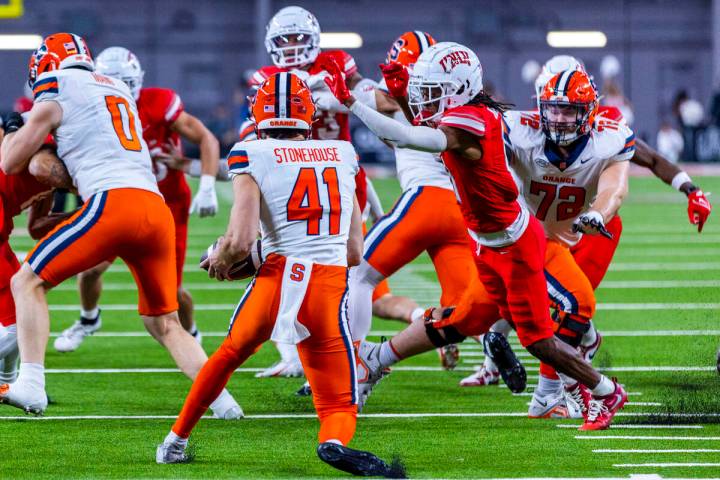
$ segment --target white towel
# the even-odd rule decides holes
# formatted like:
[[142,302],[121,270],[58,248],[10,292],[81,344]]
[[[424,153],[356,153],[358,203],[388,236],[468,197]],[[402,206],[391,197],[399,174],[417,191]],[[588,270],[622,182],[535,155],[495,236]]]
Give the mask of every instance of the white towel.
[[293,257],[287,257],[281,285],[281,298],[278,313],[271,337],[272,341],[288,344],[297,344],[310,336],[308,329],[297,320],[297,316],[305,297],[311,274],[313,263],[309,261]]

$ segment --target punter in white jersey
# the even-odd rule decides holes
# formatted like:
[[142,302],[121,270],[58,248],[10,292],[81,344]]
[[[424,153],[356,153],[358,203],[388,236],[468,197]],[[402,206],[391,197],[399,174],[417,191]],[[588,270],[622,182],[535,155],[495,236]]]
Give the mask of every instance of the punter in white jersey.
[[[456,305],[466,287],[476,275],[469,236],[467,232],[449,174],[438,155],[395,146],[397,175],[403,192],[391,211],[377,221],[366,236],[363,260],[352,277],[353,296],[350,303],[350,323],[354,341],[362,341],[369,331],[372,317],[369,301],[373,288],[380,282],[411,262],[424,251],[428,253],[434,265],[441,288],[440,305]],[[429,34],[419,31],[410,31],[403,34],[396,40],[388,53],[387,64],[392,63],[409,71],[421,53],[436,42]],[[393,97],[404,97],[407,92],[395,85],[387,85],[383,79],[376,92],[374,106],[380,112],[392,115],[397,120],[407,124],[405,115]],[[457,349],[453,344],[440,348],[441,360],[445,368],[453,368],[457,362]],[[417,308],[410,320],[421,318],[422,310]],[[359,374],[362,383],[366,370],[361,364]]]
[[[583,337],[591,331],[591,320],[595,312],[595,298],[592,285],[573,257],[570,248],[578,242],[583,234],[608,234],[605,225],[617,212],[627,192],[629,161],[634,153],[634,134],[625,124],[605,119],[597,119],[598,95],[587,74],[577,70],[567,70],[553,76],[543,89],[539,99],[540,112],[505,112],[505,145],[513,152],[512,167],[523,198],[530,211],[543,223],[547,238],[545,269],[549,298],[556,311],[554,318],[557,323],[556,335],[572,346],[580,348]],[[530,418],[565,417],[579,415],[589,395],[575,380],[561,376],[567,392],[576,402],[567,402],[560,380],[555,380],[553,370],[542,364],[539,384],[534,393],[529,412]]]
[[[122,82],[95,73],[93,60],[83,38],[69,33],[58,33],[47,37],[31,57],[29,78],[34,94],[34,104],[25,125],[7,134],[2,145],[0,165],[5,173],[18,173],[27,168],[30,159],[52,132],[57,144],[57,150],[85,203],[82,209],[49,233],[32,249],[20,270],[12,279],[12,290],[16,305],[18,334],[21,362],[18,378],[15,383],[0,385],[0,401],[33,413],[42,413],[47,406],[44,371],[44,355],[49,333],[49,315],[46,298],[47,290],[67,279],[101,262],[119,257],[126,263],[134,275],[139,294],[138,310],[149,332],[167,348],[182,371],[193,379],[207,358],[203,350],[180,325],[177,313],[173,219],[159,192],[152,173],[148,148],[144,141],[135,103],[128,87]],[[214,404],[215,413],[223,417],[240,417],[243,411],[225,390]]]

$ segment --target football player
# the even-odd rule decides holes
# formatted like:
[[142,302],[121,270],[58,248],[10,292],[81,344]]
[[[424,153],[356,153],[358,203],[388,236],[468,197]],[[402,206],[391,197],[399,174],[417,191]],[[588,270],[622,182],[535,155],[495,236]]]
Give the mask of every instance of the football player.
[[[464,218],[470,234],[479,246],[477,265],[479,281],[469,286],[455,309],[430,309],[422,322],[416,322],[388,342],[361,345],[359,353],[371,374],[365,388],[366,392],[382,374],[383,368],[402,357],[488,331],[494,320],[489,315],[488,307],[497,306],[502,317],[514,324],[522,345],[535,356],[589,388],[592,394],[587,418],[580,429],[591,430],[608,428],[615,414],[626,403],[627,395],[621,385],[597,372],[577,351],[554,335],[543,271],[546,241],[542,225],[518,199],[518,191],[509,168],[503,140],[504,131],[502,116],[504,105],[494,101],[483,90],[481,65],[476,55],[466,47],[452,42],[442,42],[431,47],[419,57],[409,82],[410,105],[418,121],[435,126],[408,126],[387,117],[356,101],[342,81],[340,67],[335,65],[332,79],[327,80],[337,98],[381,138],[403,147],[439,153],[454,180]],[[408,81],[408,73],[401,65],[393,64],[382,68],[386,81],[402,85]]]
[[[21,362],[15,383],[0,385],[0,401],[33,413],[42,413],[46,407],[44,359],[49,333],[49,315],[46,298],[47,290],[68,278],[103,262],[120,257],[132,271],[139,291],[138,310],[147,329],[159,343],[166,347],[180,369],[192,379],[208,359],[201,347],[180,325],[178,318],[174,228],[172,216],[161,195],[152,171],[149,150],[143,139],[135,101],[127,85],[120,81],[94,72],[94,63],[84,39],[72,33],[58,33],[46,37],[30,58],[29,79],[35,96],[34,105],[24,126],[19,121],[15,131],[6,134],[0,149],[0,166],[7,175],[23,172],[51,131],[57,144],[57,151],[85,203],[81,209],[46,235],[32,250],[18,272],[12,277],[11,288],[16,307],[18,337]],[[215,414],[224,418],[242,417],[242,410],[226,390],[212,403]]]
[[[196,212],[202,217],[215,215],[218,206],[215,188],[215,178],[218,172],[219,142],[209,130],[197,118],[185,111],[180,97],[171,89],[143,87],[144,72],[136,56],[124,47],[109,47],[98,55],[96,65],[97,72],[121,81],[127,84],[137,104],[144,139],[150,149],[159,189],[172,213],[175,227],[175,247],[178,311],[182,326],[199,341],[201,337],[193,318],[193,304],[191,294],[182,286],[183,270],[186,254],[189,214]],[[98,303],[102,289],[101,277],[112,262],[104,262],[78,275],[78,284],[82,306],[79,319],[54,340],[54,346],[57,351],[68,352],[76,350],[81,344],[85,337],[100,329],[102,323]],[[199,145],[202,168],[199,189],[193,200],[183,170],[173,165],[174,157],[181,153],[181,138]]]
[[[403,192],[390,212],[377,221],[366,237],[363,261],[354,274],[351,282],[353,294],[351,298],[349,312],[351,331],[356,342],[364,340],[370,328],[372,317],[370,297],[377,285],[426,250],[433,263],[442,290],[440,305],[457,304],[465,288],[476,274],[469,236],[454,191],[450,175],[438,155],[400,147],[395,149],[397,175]],[[420,55],[436,42],[427,32],[409,31],[397,38],[388,52],[386,63],[396,62],[411,70]],[[376,98],[369,104],[380,112],[391,115],[399,121],[407,123],[401,108],[392,96],[404,96],[407,92],[387,91],[396,85],[383,85],[375,90]],[[452,344],[439,349],[442,364],[446,369],[454,368],[457,362],[457,348]],[[359,364],[359,374],[361,382],[366,373]],[[442,217],[438,217],[437,211],[443,211]]]
[[185,450],[190,433],[204,413],[209,400],[224,387],[234,371],[267,340],[296,345],[312,390],[313,400],[320,422],[317,453],[322,460],[339,469],[358,475],[392,476],[392,468],[371,453],[357,451],[347,447],[355,432],[357,403],[354,353],[346,319],[349,266],[358,265],[362,252],[361,212],[355,193],[354,178],[358,171],[357,154],[349,142],[333,140],[309,140],[312,120],[315,109],[309,88],[294,73],[278,72],[267,79],[259,89],[251,107],[257,127],[259,141],[236,143],[228,157],[229,170],[233,178],[234,201],[226,234],[205,262],[211,277],[226,280],[231,265],[247,257],[256,239],[258,221],[262,224],[264,262],[240,301],[231,319],[229,334],[199,374],[172,429],[156,452],[157,463],[179,463],[187,461]]
[[[345,107],[339,104],[322,80],[328,75],[323,66],[327,59],[333,59],[342,66],[347,87],[363,98],[374,97],[374,92],[364,87],[367,83],[359,73],[355,61],[351,55],[341,50],[320,50],[320,26],[314,15],[301,7],[289,6],[278,11],[269,22],[266,29],[265,45],[274,65],[262,67],[253,74],[250,81],[251,86],[257,87],[274,73],[290,71],[302,78],[311,90],[317,109],[312,126],[312,139],[335,139],[351,141],[349,118],[349,113]],[[371,295],[376,314],[391,315],[409,322],[419,311],[417,304],[410,299],[392,295],[386,282],[381,282]],[[296,350],[291,346],[277,345],[281,358],[280,362],[259,373],[258,376],[298,376],[302,374]],[[356,180],[357,196],[363,211],[367,197],[365,177],[361,167],[361,172]],[[242,129],[246,139],[251,139],[247,129]],[[307,390],[301,389],[299,393]]]

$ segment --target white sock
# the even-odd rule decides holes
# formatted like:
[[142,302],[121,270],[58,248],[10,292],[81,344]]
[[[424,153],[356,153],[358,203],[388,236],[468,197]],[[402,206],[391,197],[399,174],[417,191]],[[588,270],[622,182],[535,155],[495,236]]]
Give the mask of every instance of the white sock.
[[40,388],[43,392],[45,388],[44,368],[43,364],[22,362],[20,365],[18,378],[16,383],[22,382],[35,388]]
[[210,408],[214,411],[218,410],[224,412],[235,405],[236,402],[229,392],[225,389],[223,389],[216,399],[210,404]]
[[165,438],[163,443],[168,444],[173,444],[185,447],[187,444],[188,440],[189,439],[180,437],[171,430],[167,436]]
[[391,346],[389,341],[381,343],[379,357],[380,364],[384,367],[388,367],[398,362],[400,358],[395,352]]
[[496,323],[491,327],[490,331],[501,333],[507,337],[512,330],[510,323],[503,319],[496,321]]
[[557,372],[557,374],[560,379],[565,386],[570,386],[574,385],[578,383],[575,379],[564,374],[559,372]]
[[534,392],[540,396],[555,395],[562,390],[562,381],[559,379],[553,379],[540,375],[539,378],[538,385]]
[[411,322],[414,322],[420,319],[421,319],[424,314],[425,310],[419,307],[417,307],[411,312],[410,317]]
[[13,352],[17,352],[18,348],[17,343],[17,328],[16,324],[5,327],[0,326],[0,359]]
[[88,319],[95,319],[99,314],[99,309],[100,308],[96,307],[90,310],[86,310],[81,308],[81,317]]
[[340,440],[336,439],[331,439],[327,440],[323,443],[331,443],[343,446],[342,442]]
[[615,386],[614,382],[603,375],[601,375],[601,380],[595,388],[591,389],[591,393],[595,396],[600,397],[606,396],[612,394],[615,390]]
[[597,340],[597,332],[591,320],[590,327],[586,333],[583,336],[581,340],[581,346],[587,347],[593,345]]
[[290,363],[299,361],[299,357],[296,345],[292,344],[287,344],[277,342],[279,343],[275,343],[277,349],[280,354],[281,358],[284,362]]

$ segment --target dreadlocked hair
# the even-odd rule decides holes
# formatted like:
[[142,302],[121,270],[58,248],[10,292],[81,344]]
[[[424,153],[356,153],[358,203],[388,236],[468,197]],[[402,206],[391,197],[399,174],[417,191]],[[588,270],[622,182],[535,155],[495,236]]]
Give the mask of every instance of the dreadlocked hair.
[[513,109],[515,105],[511,103],[500,102],[493,99],[491,95],[484,92],[486,91],[481,91],[466,104],[471,105],[484,105],[497,111],[502,112]]

